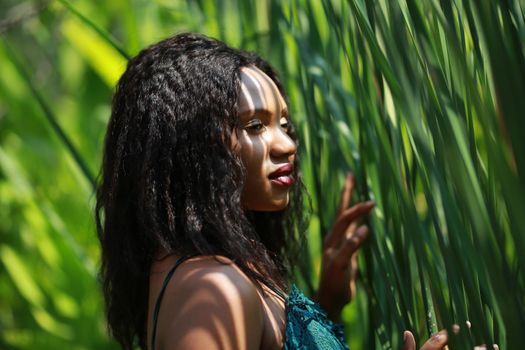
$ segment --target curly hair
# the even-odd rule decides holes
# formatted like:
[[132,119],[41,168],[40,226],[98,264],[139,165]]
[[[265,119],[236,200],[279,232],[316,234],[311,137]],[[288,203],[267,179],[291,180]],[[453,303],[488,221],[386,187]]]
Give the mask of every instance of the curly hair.
[[[102,250],[101,274],[109,332],[127,350],[137,345],[145,349],[149,271],[156,253],[162,247],[173,254],[222,255],[228,257],[261,289],[261,284],[272,283],[283,290],[288,290],[293,265],[297,258],[306,222],[303,205],[304,184],[299,173],[295,170],[296,184],[290,194],[290,204],[285,210],[274,212],[244,212],[241,206],[241,196],[246,172],[239,154],[235,153],[227,143],[238,124],[237,103],[240,87],[240,67],[253,65],[265,72],[275,83],[285,97],[283,87],[271,66],[255,54],[231,48],[220,41],[198,34],[182,33],[166,39],[146,48],[128,62],[127,68],[118,83],[113,97],[111,116],[107,130],[96,198],[95,219]],[[289,130],[290,137],[296,142],[296,136],[292,126]],[[297,156],[294,169],[299,169]]]

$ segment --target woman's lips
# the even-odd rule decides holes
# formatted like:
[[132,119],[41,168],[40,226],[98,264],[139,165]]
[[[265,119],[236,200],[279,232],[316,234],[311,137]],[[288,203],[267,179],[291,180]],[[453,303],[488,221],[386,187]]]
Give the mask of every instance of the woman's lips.
[[290,186],[294,184],[295,180],[292,175],[294,169],[293,164],[288,163],[281,166],[274,171],[268,176],[271,182],[278,185],[285,186]]
[[279,176],[279,177],[271,179],[270,181],[275,184],[283,186],[291,186],[293,185],[295,181],[293,177],[291,176]]

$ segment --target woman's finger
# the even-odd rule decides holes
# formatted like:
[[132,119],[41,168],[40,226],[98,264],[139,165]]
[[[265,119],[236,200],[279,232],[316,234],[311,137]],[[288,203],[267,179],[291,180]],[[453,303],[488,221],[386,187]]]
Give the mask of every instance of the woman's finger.
[[346,177],[345,180],[344,186],[342,191],[339,206],[337,212],[337,216],[338,216],[349,206],[353,190],[355,183],[355,179],[352,173],[349,172]]
[[347,209],[342,212],[337,219],[337,221],[334,227],[335,229],[342,228],[346,227],[350,222],[356,219],[361,216],[368,214],[375,205],[375,201],[369,200],[371,201],[362,202],[358,203]]
[[368,236],[369,230],[366,225],[362,225],[349,237],[343,246],[342,246],[334,260],[334,264],[337,266],[342,267],[348,266],[349,261],[351,257],[356,251],[361,246]]
[[441,350],[448,343],[448,339],[446,330],[441,330],[441,331],[433,335],[420,349],[421,350]]
[[347,232],[347,228],[351,222],[359,217],[369,213],[371,209],[375,206],[375,202],[371,201],[359,203],[344,211],[338,218],[330,234],[325,237],[324,244],[324,248],[333,248],[337,246],[341,241],[343,237],[342,236]]
[[361,214],[351,221],[350,222],[345,231],[345,236],[349,236],[348,235],[356,230],[356,228],[360,226],[363,220],[363,215],[365,215],[366,214]]
[[415,340],[413,335],[409,330],[405,331],[403,335],[404,343],[402,350],[416,350],[416,345]]

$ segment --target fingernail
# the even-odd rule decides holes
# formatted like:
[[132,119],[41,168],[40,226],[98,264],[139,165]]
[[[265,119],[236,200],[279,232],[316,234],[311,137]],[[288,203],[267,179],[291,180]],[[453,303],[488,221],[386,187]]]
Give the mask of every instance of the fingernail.
[[407,340],[407,334],[406,330],[403,334],[403,343],[405,344]]
[[445,335],[443,333],[439,332],[440,333],[436,333],[433,337],[434,341],[439,342],[443,341],[445,339]]

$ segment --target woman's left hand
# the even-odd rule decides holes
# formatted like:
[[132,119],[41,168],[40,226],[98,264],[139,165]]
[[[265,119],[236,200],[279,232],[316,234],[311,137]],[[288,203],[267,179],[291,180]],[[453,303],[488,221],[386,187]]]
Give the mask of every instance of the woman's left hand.
[[357,258],[357,251],[366,239],[369,231],[367,226],[361,224],[362,217],[368,214],[375,205],[374,201],[361,202],[349,207],[355,182],[353,175],[349,173],[346,178],[344,187],[341,193],[341,197],[336,219],[331,232],[324,238],[321,266],[320,280],[318,292],[314,298],[327,313],[329,318],[335,322],[340,322],[340,315],[343,307],[351,301],[356,294]]

